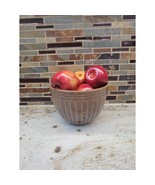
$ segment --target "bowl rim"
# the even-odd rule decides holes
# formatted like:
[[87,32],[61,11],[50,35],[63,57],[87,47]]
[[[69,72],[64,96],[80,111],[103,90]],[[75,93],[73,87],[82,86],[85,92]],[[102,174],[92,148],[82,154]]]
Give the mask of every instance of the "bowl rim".
[[74,92],[78,93],[82,93],[87,92],[85,93],[89,92],[93,92],[98,91],[102,89],[106,89],[108,86],[108,82],[105,86],[94,89],[90,90],[84,90],[86,91],[80,90],[66,90],[55,88],[54,89],[51,85],[50,88],[51,89],[58,92],[73,92],[74,94]]

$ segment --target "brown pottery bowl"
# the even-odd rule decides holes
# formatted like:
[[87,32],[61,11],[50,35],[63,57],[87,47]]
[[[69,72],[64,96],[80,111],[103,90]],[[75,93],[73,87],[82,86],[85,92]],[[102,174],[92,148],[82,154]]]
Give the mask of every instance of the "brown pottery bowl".
[[91,90],[84,91],[62,90],[50,87],[50,91],[51,91],[54,104],[57,111],[64,120],[72,124],[77,125],[84,125],[90,123],[98,116],[101,111],[101,110],[104,105],[106,98],[107,84],[106,86],[99,88]]

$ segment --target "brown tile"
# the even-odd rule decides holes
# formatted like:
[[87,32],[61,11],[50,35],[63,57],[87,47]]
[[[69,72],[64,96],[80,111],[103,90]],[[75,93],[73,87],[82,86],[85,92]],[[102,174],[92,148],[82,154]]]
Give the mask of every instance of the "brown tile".
[[95,52],[93,53],[98,53],[111,52],[111,48],[100,48],[92,50]]
[[132,53],[121,53],[121,59],[124,59],[135,60],[135,53],[134,52]]
[[84,60],[96,59],[99,55],[100,54],[84,54]]
[[83,58],[83,54],[71,54],[70,56],[70,60],[82,60]]
[[117,90],[117,86],[110,86],[109,84],[108,89],[108,91],[116,91]]
[[136,48],[130,48],[130,50],[131,52],[135,52],[136,50]]
[[60,37],[71,36],[69,37],[74,36],[82,36],[83,32],[84,31],[80,30],[76,29],[78,30],[54,30],[46,31],[46,36],[48,37],[52,37],[50,36],[55,37]]
[[21,65],[23,67],[39,67],[40,66],[38,62],[22,62]]
[[38,93],[49,92],[49,88],[20,88],[20,93]]
[[27,83],[26,86],[26,88],[38,88],[42,87],[43,83]]
[[48,58],[49,61],[62,61],[65,60],[61,57],[57,55],[49,55]]
[[34,56],[21,56],[20,59],[21,62],[34,62],[43,61],[47,61],[47,56],[42,55],[40,56],[36,56],[38,55]]
[[112,27],[115,28],[131,28],[132,27],[133,29],[134,25],[133,22],[127,21],[123,21],[119,22],[112,22]]
[[135,28],[122,28],[122,34],[128,34],[126,35],[131,34],[135,34]]

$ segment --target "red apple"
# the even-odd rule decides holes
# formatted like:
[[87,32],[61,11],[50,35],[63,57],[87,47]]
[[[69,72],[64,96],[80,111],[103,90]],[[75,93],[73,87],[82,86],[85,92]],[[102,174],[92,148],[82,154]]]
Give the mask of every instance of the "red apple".
[[84,83],[80,85],[77,90],[92,90],[94,88],[92,87],[88,84]]
[[75,74],[79,80],[79,84],[80,86],[83,82],[84,84],[85,76],[85,71],[79,71],[75,72]]
[[73,72],[69,70],[63,70],[61,71],[60,71],[54,74],[52,78],[51,79],[51,86],[54,88],[59,88],[63,90],[76,90],[79,84],[79,81],[74,72]]
[[85,82],[90,85],[94,88],[97,88],[105,86],[108,82],[108,74],[105,68],[101,66],[97,65],[92,65],[94,66],[91,66],[86,70],[85,75]]

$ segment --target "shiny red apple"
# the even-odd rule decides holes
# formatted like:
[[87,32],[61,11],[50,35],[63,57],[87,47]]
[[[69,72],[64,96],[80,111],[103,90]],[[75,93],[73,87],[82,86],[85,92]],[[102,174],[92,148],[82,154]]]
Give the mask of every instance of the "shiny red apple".
[[74,72],[69,70],[64,70],[60,71],[57,71],[59,72],[55,73],[51,79],[51,86],[54,88],[59,88],[63,90],[76,90],[79,84],[79,81]]
[[84,83],[80,85],[77,89],[78,90],[83,90],[81,91],[86,90],[92,90],[94,88],[92,87],[88,84]]
[[80,86],[83,82],[84,84],[85,78],[85,71],[76,71],[75,74],[79,80],[79,84]]
[[91,66],[86,70],[85,75],[85,82],[90,85],[94,88],[97,88],[105,86],[108,82],[108,74],[105,68],[99,65],[94,65],[92,66]]

